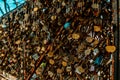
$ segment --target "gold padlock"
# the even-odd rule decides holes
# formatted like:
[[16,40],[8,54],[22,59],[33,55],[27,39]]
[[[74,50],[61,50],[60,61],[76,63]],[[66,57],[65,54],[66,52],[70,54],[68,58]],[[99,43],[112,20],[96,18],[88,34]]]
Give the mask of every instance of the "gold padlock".
[[49,62],[52,66],[55,62],[53,59],[50,59]]
[[63,61],[62,60],[62,64],[64,67],[67,66],[67,62]]
[[54,16],[51,16],[51,20],[55,20],[56,18],[55,14]]
[[34,10],[35,12],[38,11],[38,7],[35,7]]
[[18,40],[14,43],[16,44],[20,44],[21,42],[21,40]]
[[72,38],[75,39],[79,39],[80,37],[80,35],[75,33],[73,35],[72,33]]
[[112,53],[116,51],[116,47],[114,46],[109,46],[111,45],[105,47],[106,51]]
[[53,52],[48,52],[47,56],[48,54],[48,57],[53,57],[54,53],[53,55]]
[[96,32],[100,32],[101,30],[100,26],[94,26],[94,31]]

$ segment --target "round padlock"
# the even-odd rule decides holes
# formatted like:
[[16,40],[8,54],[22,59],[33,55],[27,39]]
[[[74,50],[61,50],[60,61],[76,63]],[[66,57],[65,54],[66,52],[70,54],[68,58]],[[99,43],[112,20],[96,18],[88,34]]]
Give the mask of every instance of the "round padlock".
[[93,38],[91,37],[87,37],[86,40],[89,44],[90,43],[93,41]]
[[48,57],[53,57],[53,52],[48,52]]
[[75,39],[79,39],[80,37],[80,35],[75,33],[73,35],[72,33],[72,38]]
[[106,46],[105,48],[107,52],[108,52],[112,53],[116,51],[116,47],[114,46]]
[[75,72],[79,74],[81,74],[81,73],[85,72],[85,69],[82,68],[82,66],[79,66],[77,67]]
[[56,18],[55,14],[54,16],[51,16],[51,20],[55,20]]
[[58,74],[60,74],[64,71],[62,69],[58,68],[57,71]]
[[62,64],[65,68],[67,66],[67,62],[63,61],[62,60]]
[[53,59],[50,59],[49,62],[52,66],[54,63],[55,63]]
[[21,40],[18,40],[14,43],[16,44],[20,44],[21,42]]

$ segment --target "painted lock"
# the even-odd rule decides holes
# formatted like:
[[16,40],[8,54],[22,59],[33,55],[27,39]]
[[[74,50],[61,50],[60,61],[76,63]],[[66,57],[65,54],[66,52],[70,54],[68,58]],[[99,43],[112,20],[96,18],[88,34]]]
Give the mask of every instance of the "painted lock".
[[101,30],[100,26],[94,26],[94,31],[97,32],[101,31]]
[[116,51],[116,47],[114,46],[106,46],[105,48],[107,52],[111,52],[112,53]]

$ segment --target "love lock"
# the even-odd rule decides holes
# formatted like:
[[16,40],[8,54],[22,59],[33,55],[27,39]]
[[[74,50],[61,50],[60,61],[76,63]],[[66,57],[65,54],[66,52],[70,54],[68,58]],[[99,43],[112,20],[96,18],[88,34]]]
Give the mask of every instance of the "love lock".
[[93,40],[93,38],[91,37],[86,37],[86,41],[89,43],[91,43]]
[[63,61],[62,62],[62,66],[66,67],[67,66],[67,62]]
[[51,77],[55,74],[51,71],[48,71],[48,75]]
[[38,7],[35,7],[33,11],[35,12],[38,11]]
[[67,5],[66,4],[63,0],[62,5],[63,6]]
[[0,25],[3,27],[1,28],[5,28],[4,29],[8,27],[4,24]]
[[81,67],[83,66],[78,66],[75,71],[76,73],[81,74],[85,72],[85,70]]
[[18,40],[14,43],[18,45],[21,43],[21,40]]
[[85,49],[85,54],[86,56],[90,54],[91,53],[91,49],[89,47],[86,51]]
[[67,66],[66,69],[67,73],[68,72],[72,71],[72,67],[71,66]]
[[56,20],[57,16],[53,15],[55,16],[51,16],[51,20]]
[[20,47],[17,48],[18,51],[22,51],[23,49]]
[[3,52],[1,55],[0,53],[0,57],[6,56],[5,55]]
[[116,47],[114,46],[109,46],[111,45],[105,47],[105,48],[107,52],[112,53],[116,51]]
[[32,55],[32,56],[34,60],[38,60],[39,57],[38,54],[36,54]]
[[103,58],[104,57],[100,55],[100,56],[95,59],[94,63],[98,65],[101,65]]
[[61,8],[58,8],[56,12],[58,15],[61,11]]
[[80,35],[75,33],[73,33],[72,36],[73,39],[79,39],[80,37]]
[[65,30],[66,29],[70,27],[71,23],[72,22],[66,22],[64,25]]
[[93,51],[94,56],[95,56],[99,53],[99,49],[97,48],[96,47]]
[[2,32],[4,31],[0,30],[0,34],[2,34]]
[[53,57],[54,53],[52,52],[48,52],[47,56],[48,54],[48,57]]
[[49,63],[52,65],[56,62],[52,59],[49,59]]
[[100,32],[101,31],[101,27],[99,26],[94,26],[94,31],[96,32]]
[[84,51],[84,50],[86,46],[86,45],[82,43],[79,45],[78,46],[77,52],[80,53],[83,51]]
[[89,71],[92,71],[90,72],[95,71],[95,66],[91,65]]
[[57,71],[58,74],[60,74],[64,71],[62,69],[58,68]]

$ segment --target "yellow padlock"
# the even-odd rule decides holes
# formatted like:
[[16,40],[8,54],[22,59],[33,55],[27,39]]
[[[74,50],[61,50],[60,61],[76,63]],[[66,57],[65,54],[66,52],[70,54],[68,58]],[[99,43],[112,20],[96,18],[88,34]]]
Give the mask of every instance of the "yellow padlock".
[[100,26],[94,26],[94,31],[97,32],[101,31],[101,30]]
[[116,47],[114,46],[106,46],[105,48],[107,52],[111,52],[112,53],[116,51]]

